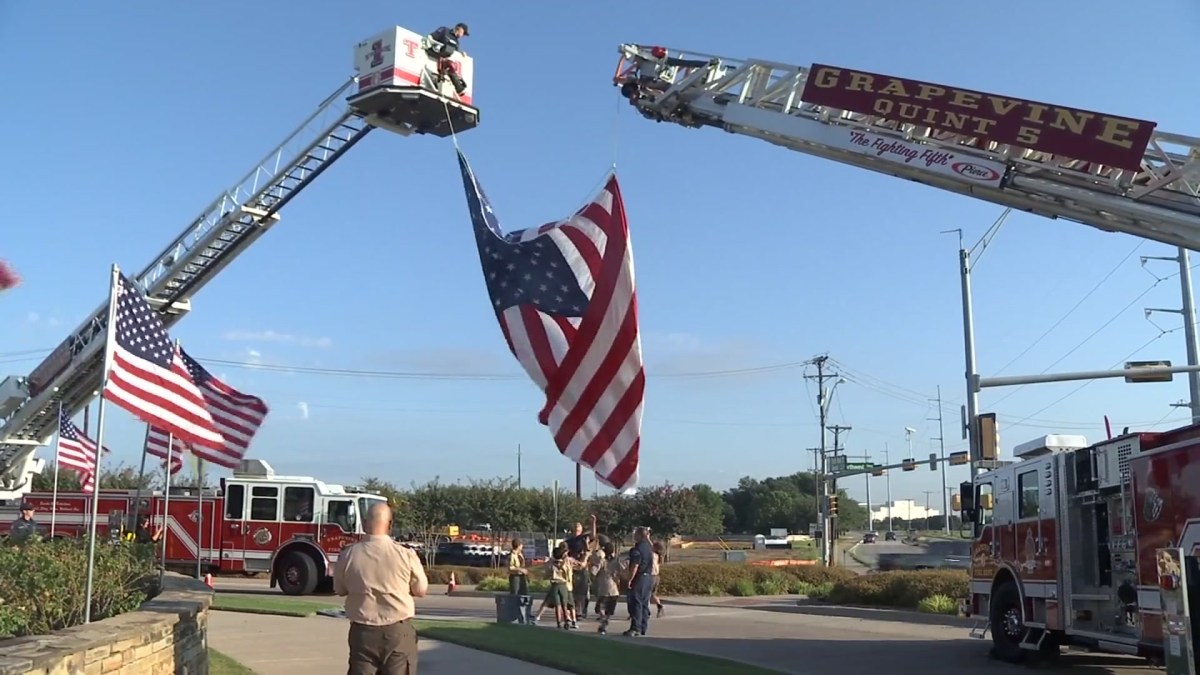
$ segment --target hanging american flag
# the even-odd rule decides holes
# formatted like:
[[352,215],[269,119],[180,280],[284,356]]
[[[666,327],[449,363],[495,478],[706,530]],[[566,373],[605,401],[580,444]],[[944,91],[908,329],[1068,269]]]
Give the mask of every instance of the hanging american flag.
[[188,443],[173,438],[170,434],[155,427],[149,425],[146,441],[145,453],[163,460],[163,465],[166,469],[169,443],[172,447],[170,453],[170,475],[175,476],[183,467],[183,455],[187,453],[189,449]]
[[183,363],[160,318],[152,311],[144,297],[130,280],[121,274],[117,277],[115,325],[109,376],[103,391],[104,397],[148,424],[160,427],[188,442],[213,444],[219,447],[223,442],[223,437],[205,402],[205,397]]
[[619,490],[637,485],[645,377],[640,346],[632,254],[625,214],[616,176],[612,174],[595,198],[571,217],[558,222],[505,234],[461,151],[458,157],[488,293],[509,348],[532,380],[547,396],[538,420],[549,427],[559,452],[580,464],[590,467],[601,481]]
[[79,475],[84,491],[91,492],[94,485],[94,481],[97,465],[97,444],[76,427],[64,410],[60,410],[60,422],[56,461],[59,467],[70,469]]
[[195,442],[187,444],[188,450],[199,459],[232,469],[237,467],[246,454],[250,444],[269,411],[263,399],[240,391],[221,381],[210,373],[180,347],[178,357],[184,365],[192,381],[198,386],[206,408],[214,421],[222,439],[221,443]]

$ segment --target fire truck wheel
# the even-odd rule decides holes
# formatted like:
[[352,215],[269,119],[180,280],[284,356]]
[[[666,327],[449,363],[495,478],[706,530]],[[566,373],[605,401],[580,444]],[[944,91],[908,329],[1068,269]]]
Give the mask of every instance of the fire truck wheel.
[[309,595],[313,593],[319,581],[316,564],[311,557],[299,551],[291,551],[280,561],[277,575],[279,587],[284,594],[291,595]]
[[993,643],[993,656],[998,659],[1014,663],[1023,660],[1027,653],[1020,645],[1027,629],[1024,625],[1019,590],[1013,581],[1009,580],[1001,583],[993,592],[990,605],[989,618]]

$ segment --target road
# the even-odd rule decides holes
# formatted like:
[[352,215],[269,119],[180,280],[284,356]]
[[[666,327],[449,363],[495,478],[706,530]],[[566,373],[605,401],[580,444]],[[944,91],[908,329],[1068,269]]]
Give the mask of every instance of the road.
[[[874,568],[879,554],[917,554],[925,552],[923,548],[906,544],[900,541],[886,541],[880,540],[872,544],[863,544],[859,538],[855,540],[840,540],[838,545],[840,550],[839,561],[843,563],[845,567],[858,571],[864,571]],[[857,558],[863,562],[860,562],[853,558]],[[853,557],[850,556],[853,549]]]
[[[825,675],[831,672],[861,673],[886,671],[890,675],[992,675],[1021,675],[1024,669],[988,660],[988,643],[968,638],[970,620],[882,610],[830,607],[786,596],[771,598],[669,598],[666,617],[651,619],[650,635],[643,639],[646,644],[738,660],[797,675]],[[1146,675],[1163,672],[1123,656],[1065,655],[1059,664],[1045,669],[1060,675]],[[418,600],[418,615],[427,618],[494,620],[495,606],[492,598],[444,596],[443,591]],[[303,619],[305,635],[332,634],[340,649],[345,629],[341,619],[315,617]],[[265,584],[256,580],[217,580],[217,588],[235,588],[244,592],[264,589]],[[314,650],[329,652],[331,641],[313,639]],[[581,623],[582,635],[595,635],[593,621]],[[209,636],[214,649],[222,649],[222,635],[215,633]],[[624,609],[618,609],[617,622],[625,623]],[[224,619],[209,620],[214,626]],[[604,639],[626,639],[614,635]]]

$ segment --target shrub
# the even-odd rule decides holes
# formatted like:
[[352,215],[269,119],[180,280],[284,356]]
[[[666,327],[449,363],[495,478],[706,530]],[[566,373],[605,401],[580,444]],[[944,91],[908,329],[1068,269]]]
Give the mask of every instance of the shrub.
[[[477,585],[484,579],[490,577],[504,577],[507,585],[507,568],[437,565],[424,568],[430,584],[448,584],[451,572],[455,573],[455,579],[458,585]],[[540,579],[544,577],[544,571],[538,566],[531,566],[529,570],[531,579]]]
[[[728,562],[713,563],[674,563],[665,565],[661,568],[660,593],[664,595],[774,594],[799,593],[805,584],[816,585],[845,581],[857,577],[854,573],[842,568],[827,568],[819,566],[792,566],[778,567],[758,566]],[[757,590],[753,593],[748,592],[749,585]]]
[[[488,592],[507,592],[509,589],[509,582],[507,576],[488,576],[480,580],[476,585],[476,590]],[[548,592],[550,584],[547,580],[533,578],[528,580],[528,589],[531,594],[538,594]]]
[[918,604],[918,610],[925,613],[953,615],[957,615],[959,611],[958,601],[951,597],[944,595],[934,595],[922,599]]
[[856,604],[916,609],[923,599],[939,595],[954,598],[962,597],[968,594],[968,573],[960,570],[928,570],[924,571],[892,571],[863,575],[834,585],[826,600],[838,604]]
[[[87,540],[79,539],[61,539],[52,541],[30,541],[23,545],[0,544],[0,634],[0,638],[45,634],[82,623],[84,615],[88,552]],[[154,584],[157,578],[153,548],[148,545],[103,542],[96,545],[91,614],[92,620],[99,620],[136,609],[155,591]]]

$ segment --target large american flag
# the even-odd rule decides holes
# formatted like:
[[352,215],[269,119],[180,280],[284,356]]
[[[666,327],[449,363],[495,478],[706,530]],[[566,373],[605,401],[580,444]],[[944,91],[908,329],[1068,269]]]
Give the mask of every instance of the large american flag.
[[159,317],[152,311],[144,297],[130,280],[120,273],[117,280],[115,326],[109,375],[103,391],[103,396],[148,424],[162,428],[188,442],[209,444],[220,447],[223,437],[207,405],[199,384],[193,380]]
[[621,490],[637,486],[639,453],[645,379],[639,337],[632,253],[624,208],[616,176],[612,174],[595,198],[571,217],[557,222],[505,234],[461,151],[458,157],[488,293],[508,346],[532,380],[547,396],[537,419],[549,427],[560,453],[592,469],[603,483]]
[[[184,350],[180,347],[178,357],[184,365],[192,381],[199,387],[204,403],[222,437],[222,442],[218,444],[203,442],[186,443],[185,447],[197,458],[227,468],[237,468],[269,411],[264,399],[239,391],[211,374]],[[165,438],[163,449],[165,456]]]
[[152,426],[148,426],[145,451],[149,455],[162,459],[164,469],[167,469],[168,457],[168,445],[172,446],[169,459],[170,467],[169,475],[174,476],[182,470],[183,462],[183,456],[189,449],[188,444],[172,437],[169,433]]
[[85,492],[90,492],[94,489],[97,470],[97,444],[83,433],[70,419],[65,410],[60,410],[60,421],[56,461],[57,466],[71,470],[79,475],[82,488]]

